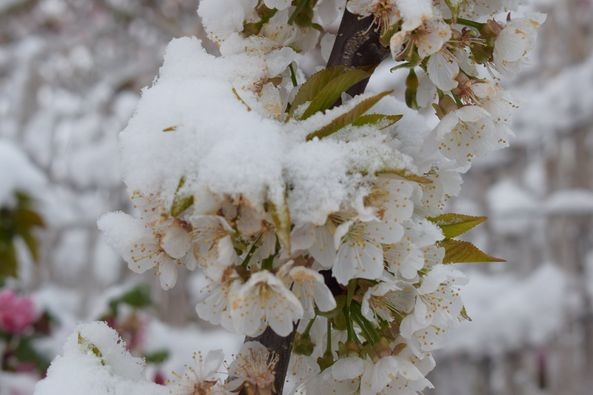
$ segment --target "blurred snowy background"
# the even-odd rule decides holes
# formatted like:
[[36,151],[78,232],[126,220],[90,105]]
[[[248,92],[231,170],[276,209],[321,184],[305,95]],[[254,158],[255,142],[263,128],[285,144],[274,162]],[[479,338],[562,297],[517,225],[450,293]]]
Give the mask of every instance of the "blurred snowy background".
[[[0,283],[0,314],[28,294],[32,299],[35,321],[26,329],[16,327],[0,341],[0,395],[28,395],[49,360],[53,358],[77,321],[106,319],[121,332],[135,352],[152,362],[150,374],[160,381],[190,361],[192,352],[217,346],[231,353],[241,339],[211,329],[192,312],[200,282],[199,275],[181,279],[173,291],[162,292],[150,274],[143,277],[131,273],[99,236],[95,219],[104,212],[129,208],[117,166],[117,135],[130,117],[142,88],[151,82],[161,62],[163,48],[172,37],[203,34],[196,13],[196,0],[0,0],[0,253],[0,266],[10,266],[8,240],[15,241],[19,280]],[[593,387],[593,149],[593,0],[538,0],[532,7],[548,14],[537,55],[529,69],[509,84],[522,105],[515,120],[516,138],[512,147],[477,164],[465,179],[464,192],[449,211],[490,216],[489,222],[471,234],[473,242],[509,263],[465,268],[472,279],[464,294],[472,321],[452,334],[449,347],[437,355],[438,367],[430,377],[438,389],[435,395],[587,395]],[[31,229],[11,231],[9,224],[18,209],[30,216],[37,212],[44,220],[43,228],[30,219]],[[15,190],[30,196],[32,202],[16,197]]]

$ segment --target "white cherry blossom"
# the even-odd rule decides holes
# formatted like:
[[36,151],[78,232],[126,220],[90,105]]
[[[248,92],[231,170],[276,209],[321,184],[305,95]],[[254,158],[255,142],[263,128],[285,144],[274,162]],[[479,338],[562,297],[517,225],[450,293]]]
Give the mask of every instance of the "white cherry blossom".
[[151,203],[147,199],[142,199],[142,203],[147,203],[140,206],[141,213],[141,220],[121,212],[110,213],[102,216],[98,222],[99,229],[103,231],[110,245],[119,252],[132,271],[141,273],[154,268],[160,279],[162,289],[170,289],[176,284],[178,267],[184,265],[188,270],[193,270],[197,266],[191,250],[191,226],[185,222],[176,218],[170,217],[160,205]]
[[378,324],[378,318],[391,323],[395,319],[400,319],[411,312],[414,306],[415,300],[415,293],[412,286],[404,283],[398,284],[390,282],[380,282],[380,283],[368,289],[363,297],[361,309],[363,316],[373,323]]
[[443,91],[447,92],[452,90],[457,87],[458,83],[456,78],[460,70],[457,59],[452,53],[447,50],[442,50],[430,56],[427,66],[427,72],[430,79],[436,87]]
[[502,73],[516,72],[519,67],[524,64],[529,54],[534,48],[538,28],[545,22],[545,15],[541,14],[535,14],[529,17],[514,19],[507,23],[499,34],[494,45],[493,59],[495,68]]
[[440,140],[439,149],[445,156],[455,161],[456,165],[464,172],[468,169],[473,159],[486,153],[508,146],[508,135],[506,130],[497,128],[490,114],[483,108],[476,106],[465,106],[446,115],[441,121],[435,130],[437,136]]
[[411,45],[415,46],[421,59],[425,58],[440,51],[446,43],[450,40],[452,33],[451,29],[449,25],[440,20],[435,19],[428,21],[411,31],[405,30],[401,30],[393,35],[390,40],[390,48],[393,58],[397,60]]
[[400,328],[401,335],[405,338],[411,340],[418,344],[415,348],[424,351],[430,351],[439,347],[440,339],[446,329],[457,324],[461,318],[461,312],[464,306],[461,300],[459,286],[468,282],[463,274],[444,265],[437,265],[427,274],[420,285],[416,290],[415,304],[413,313],[405,317],[401,323]]
[[181,375],[174,373],[175,379],[170,387],[171,395],[192,395],[196,394],[219,395],[231,395],[228,391],[222,387],[218,377],[218,373],[224,359],[224,353],[220,350],[216,350],[207,352],[205,357],[200,353],[194,353],[193,358],[195,362],[195,367],[187,366],[183,374]]
[[259,342],[253,341],[244,343],[239,353],[229,367],[228,372],[229,379],[225,385],[226,388],[235,393],[245,386],[250,390],[246,392],[264,395],[272,395],[274,391],[275,370],[278,359],[277,353],[269,350]]
[[336,306],[336,302],[332,293],[327,286],[322,275],[316,271],[300,266],[295,266],[288,271],[286,281],[288,286],[301,303],[304,311],[303,318],[306,319],[315,317],[315,305],[322,312],[332,311]]
[[199,301],[196,306],[196,311],[199,317],[215,325],[220,325],[224,328],[230,331],[235,331],[231,315],[231,301],[233,297],[241,287],[241,283],[236,274],[233,270],[228,270],[220,281],[210,280],[205,287],[200,288],[199,293]]
[[223,217],[217,216],[194,216],[191,220],[193,227],[192,233],[193,243],[193,252],[198,264],[210,278],[216,281],[220,280],[225,270],[230,266],[237,263],[238,258],[233,246],[231,235],[235,232]]
[[396,356],[386,356],[374,361],[367,358],[351,357],[343,358],[339,360],[331,367],[333,377],[338,381],[353,380],[358,381],[358,390],[361,395],[375,395],[381,393],[399,394],[393,390],[386,392],[386,389],[400,378],[412,382],[417,382],[419,388],[423,389],[430,385],[420,370],[411,362],[407,359]]
[[287,336],[293,329],[293,323],[303,317],[303,308],[297,297],[284,285],[282,281],[273,274],[267,271],[261,271],[251,275],[250,279],[231,297],[231,315],[235,330],[239,333],[254,337],[262,333],[268,324],[279,336]]

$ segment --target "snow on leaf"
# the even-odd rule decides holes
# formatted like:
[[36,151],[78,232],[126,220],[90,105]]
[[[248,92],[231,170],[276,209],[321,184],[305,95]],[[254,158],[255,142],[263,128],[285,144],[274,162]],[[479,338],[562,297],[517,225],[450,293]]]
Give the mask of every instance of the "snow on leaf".
[[375,125],[379,126],[379,130],[385,129],[393,125],[401,119],[404,115],[398,115],[376,114],[368,114],[360,117],[353,122],[352,125],[360,127],[361,126]]
[[344,127],[354,123],[357,120],[384,97],[392,93],[392,91],[390,90],[372,96],[363,100],[347,112],[339,116],[322,128],[308,135],[306,139],[309,141],[315,138],[323,138],[331,135]]

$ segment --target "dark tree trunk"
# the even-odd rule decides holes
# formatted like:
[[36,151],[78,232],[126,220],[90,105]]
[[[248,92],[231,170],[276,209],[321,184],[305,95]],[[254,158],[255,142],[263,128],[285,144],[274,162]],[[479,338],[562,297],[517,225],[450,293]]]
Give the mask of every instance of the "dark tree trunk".
[[[335,66],[342,65],[352,67],[363,67],[374,68],[380,64],[386,57],[389,53],[389,49],[382,46],[379,41],[380,34],[372,24],[374,20],[372,16],[361,18],[345,10],[330,57],[328,62],[328,66]],[[348,93],[353,96],[363,93],[368,83],[368,79],[365,79],[348,90]]]
[[[385,58],[390,51],[379,44],[379,34],[372,25],[373,17],[359,18],[345,10],[327,66],[335,66],[342,65],[346,66],[376,68]],[[246,338],[246,341],[257,341],[278,354],[279,359],[276,366],[275,393],[282,394],[293,344],[295,330],[288,337],[281,337],[268,327],[263,334],[255,338]],[[353,96],[363,93],[368,83],[368,78],[349,89],[348,93]],[[334,281],[328,285],[333,292],[340,291],[335,289],[338,284]]]

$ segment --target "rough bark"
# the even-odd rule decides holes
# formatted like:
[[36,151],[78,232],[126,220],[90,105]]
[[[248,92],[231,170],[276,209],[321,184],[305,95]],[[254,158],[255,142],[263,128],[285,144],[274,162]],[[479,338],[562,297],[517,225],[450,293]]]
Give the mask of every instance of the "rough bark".
[[[375,68],[388,55],[388,50],[379,44],[379,34],[372,25],[373,17],[360,18],[345,10],[328,63],[328,67],[342,65],[346,66]],[[246,338],[246,341],[257,341],[277,353],[279,358],[276,368],[275,393],[282,394],[293,344],[295,330],[288,337],[281,337],[268,327],[263,334],[255,338]],[[355,85],[346,92],[353,96],[363,93],[368,83],[368,78]],[[333,292],[339,291],[339,286],[330,275],[326,275],[326,282]]]

